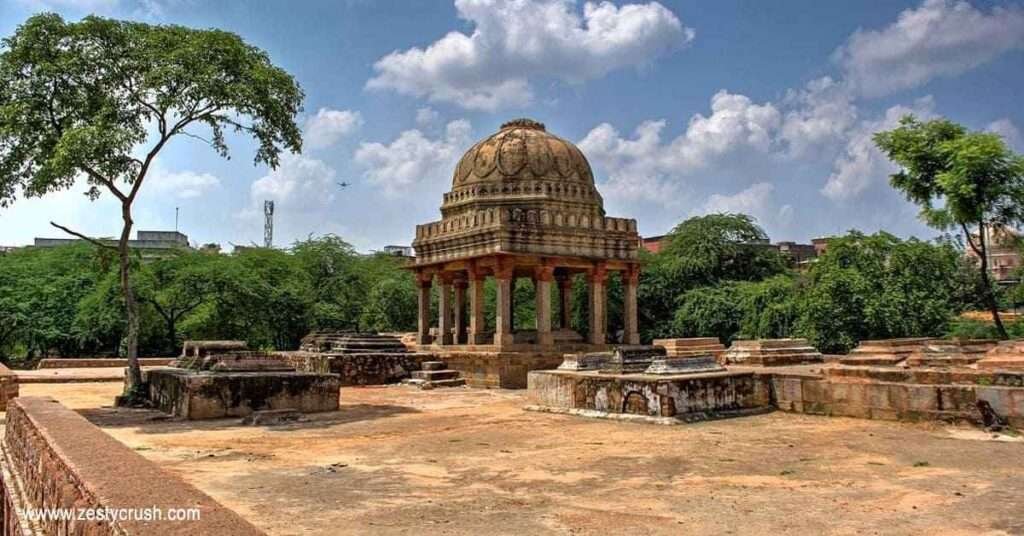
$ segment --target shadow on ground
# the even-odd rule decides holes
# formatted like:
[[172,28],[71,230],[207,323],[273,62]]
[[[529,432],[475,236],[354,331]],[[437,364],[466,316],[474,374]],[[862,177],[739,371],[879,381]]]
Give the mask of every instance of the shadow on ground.
[[[214,430],[242,426],[241,419],[236,417],[206,420],[187,420],[170,416],[158,410],[109,407],[78,409],[80,415],[101,428],[117,428],[126,427],[139,428],[139,432],[156,434],[192,431]],[[420,413],[416,408],[398,405],[362,404],[348,404],[341,407],[338,411],[310,414],[305,414],[305,420],[280,424],[255,426],[273,432],[281,432],[322,428],[364,421],[373,421],[403,414]]]

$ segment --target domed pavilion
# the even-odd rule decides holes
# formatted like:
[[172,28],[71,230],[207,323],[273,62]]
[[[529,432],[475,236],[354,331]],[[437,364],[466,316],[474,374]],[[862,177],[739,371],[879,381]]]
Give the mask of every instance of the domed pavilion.
[[[621,343],[638,344],[637,316],[638,252],[640,240],[634,219],[607,217],[589,163],[576,145],[547,132],[543,123],[521,118],[503,124],[498,132],[473,145],[460,160],[454,172],[451,191],[443,196],[441,220],[417,226],[413,245],[416,256],[414,269],[419,290],[417,344],[446,358],[450,367],[463,372],[472,385],[524,387],[527,370],[557,367],[564,352],[607,349],[606,281],[610,274],[620,274],[624,290],[624,326]],[[518,277],[534,281],[536,325],[515,332],[513,293]],[[589,327],[586,339],[570,328],[572,280],[582,273],[589,287],[588,311]],[[484,283],[493,276],[496,284],[495,326],[487,326],[484,308]],[[435,285],[439,291],[436,329],[431,329],[431,290]],[[558,287],[557,326],[553,326],[552,285]]]

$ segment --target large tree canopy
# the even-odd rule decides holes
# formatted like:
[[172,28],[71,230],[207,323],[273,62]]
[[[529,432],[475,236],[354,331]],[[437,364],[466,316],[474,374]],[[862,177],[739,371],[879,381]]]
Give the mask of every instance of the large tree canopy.
[[1004,339],[1007,335],[1000,318],[995,292],[988,275],[988,241],[997,229],[1024,224],[1024,158],[1010,150],[999,135],[983,132],[970,132],[961,126],[943,118],[922,122],[911,115],[903,118],[896,129],[875,134],[874,142],[900,169],[889,178],[892,186],[904,193],[907,199],[921,206],[921,218],[930,225],[939,229],[956,229],[963,232],[967,244],[981,261],[980,277],[986,300],[998,331]]
[[[157,155],[174,137],[185,136],[204,141],[224,158],[228,155],[225,134],[227,128],[250,136],[258,142],[254,160],[276,168],[282,150],[301,151],[301,134],[294,117],[301,109],[303,93],[289,74],[272,64],[265,52],[244,43],[237,35],[217,30],[196,30],[174,25],[159,26],[91,17],[70,24],[54,13],[31,16],[12,36],[3,40],[0,52],[0,206],[8,206],[19,194],[32,197],[70,188],[83,177],[93,200],[106,191],[121,203],[122,227],[118,242],[120,284],[127,324],[126,351],[130,370],[126,384],[127,402],[137,397],[142,375],[137,361],[141,311],[132,284],[128,242],[133,224],[131,208]],[[67,232],[92,240],[72,230],[53,224]]]

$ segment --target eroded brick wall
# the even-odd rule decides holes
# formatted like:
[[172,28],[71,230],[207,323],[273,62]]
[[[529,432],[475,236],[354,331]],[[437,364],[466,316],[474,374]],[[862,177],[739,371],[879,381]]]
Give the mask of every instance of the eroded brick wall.
[[9,401],[19,395],[19,385],[17,376],[9,369],[0,363],[0,412],[5,410]]
[[[0,485],[3,493],[0,534],[10,536],[29,534],[111,535],[166,535],[209,534],[260,535],[264,533],[178,477],[167,472],[111,437],[81,416],[47,397],[16,398],[8,407],[0,463]],[[75,519],[37,521],[34,525],[14,509],[19,504],[25,508],[99,509],[108,508],[141,510],[153,507],[168,512],[172,509],[198,507],[201,516],[196,521],[87,521]]]

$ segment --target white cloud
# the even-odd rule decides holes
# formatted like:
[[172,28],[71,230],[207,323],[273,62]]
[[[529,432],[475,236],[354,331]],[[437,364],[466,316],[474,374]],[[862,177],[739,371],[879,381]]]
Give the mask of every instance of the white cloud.
[[600,77],[615,69],[646,64],[665,52],[690,42],[694,37],[694,30],[685,27],[672,12],[657,2],[616,6],[610,2],[584,3],[582,18],[577,12],[573,0],[455,0],[455,6],[459,16],[475,26],[471,34],[452,32],[424,48],[417,47],[391,53],[374,63],[376,75],[366,83],[369,89],[392,89],[402,94],[456,104],[468,109],[489,110],[527,105],[533,100],[530,78],[548,77],[576,83]]
[[173,196],[179,199],[187,199],[199,197],[214,188],[220,185],[220,180],[215,176],[208,173],[197,173],[189,170],[181,171],[171,171],[165,168],[157,161],[146,180],[154,192]]
[[336,110],[325,108],[320,108],[315,116],[311,116],[306,120],[304,132],[305,141],[312,149],[329,147],[345,136],[353,132],[362,126],[364,122],[362,116],[358,111],[342,110]]
[[447,124],[443,137],[431,139],[418,129],[405,130],[390,145],[374,142],[361,144],[355,154],[355,162],[365,169],[364,176],[372,183],[381,187],[386,195],[395,196],[401,193],[409,193],[409,186],[421,187],[425,183],[438,181],[444,178],[450,178],[458,160],[470,146],[471,124],[465,120],[456,120]]
[[858,30],[833,55],[843,70],[847,82],[862,95],[873,97],[920,86],[937,77],[957,75],[988,62],[1009,50],[1024,47],[1024,9],[1019,6],[996,6],[986,13],[965,1],[953,0],[925,0],[920,7],[903,11],[896,22],[880,30]]
[[901,117],[908,114],[913,114],[920,118],[926,119],[933,116],[934,100],[929,96],[918,100],[911,107],[899,105],[889,108],[881,118],[862,121],[851,133],[842,154],[835,161],[833,170],[821,192],[834,201],[842,201],[857,197],[873,184],[882,181],[895,170],[895,166],[878,150],[872,138],[876,132],[896,127]]
[[429,107],[422,107],[417,110],[415,121],[421,127],[426,127],[432,125],[439,119],[440,115],[437,111]]
[[808,83],[804,89],[798,91],[790,90],[784,103],[792,107],[785,115],[781,130],[780,136],[788,145],[788,151],[791,156],[800,157],[807,155],[815,148],[840,139],[855,122],[857,117],[857,110],[846,87],[829,77],[822,77]]
[[322,207],[334,201],[336,188],[335,181],[336,173],[334,169],[323,161],[305,156],[288,153],[282,156],[280,164],[276,170],[272,170],[266,175],[253,182],[250,188],[250,194],[254,206],[261,206],[263,200],[275,200],[275,208],[305,210],[311,207]]
[[998,134],[1003,138],[1007,145],[1014,150],[1024,151],[1024,139],[1020,131],[1010,119],[1006,118],[1002,118],[989,124],[985,130]]
[[749,215],[753,217],[761,224],[775,227],[787,225],[792,219],[794,210],[792,206],[787,204],[775,209],[774,198],[775,186],[768,182],[758,182],[732,195],[714,194],[710,195],[702,205],[693,211],[690,215],[697,215],[723,213],[736,213]]
[[631,140],[623,138],[614,127],[605,122],[591,130],[578,144],[584,153],[607,173],[607,184],[601,187],[609,190],[609,194],[634,199],[646,199],[663,203],[672,203],[680,185],[679,178],[703,168],[737,150],[752,149],[759,152],[768,152],[774,144],[774,134],[779,128],[781,117],[777,109],[768,103],[759,106],[743,95],[732,94],[722,89],[711,98],[711,115],[695,114],[690,120],[685,132],[669,142],[662,142],[661,132],[667,124],[664,120],[646,121],[637,127]]

